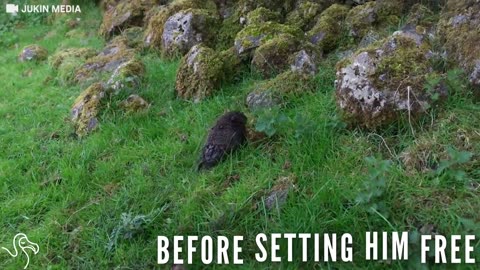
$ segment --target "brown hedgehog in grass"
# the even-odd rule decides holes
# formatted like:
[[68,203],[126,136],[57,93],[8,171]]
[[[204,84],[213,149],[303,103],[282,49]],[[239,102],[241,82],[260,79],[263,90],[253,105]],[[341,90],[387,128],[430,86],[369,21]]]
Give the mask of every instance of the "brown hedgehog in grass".
[[210,130],[207,140],[202,150],[200,161],[198,165],[198,170],[207,169],[207,170],[213,167],[223,160],[226,156],[236,150],[246,142],[246,126],[247,118],[242,112],[229,112],[221,116]]

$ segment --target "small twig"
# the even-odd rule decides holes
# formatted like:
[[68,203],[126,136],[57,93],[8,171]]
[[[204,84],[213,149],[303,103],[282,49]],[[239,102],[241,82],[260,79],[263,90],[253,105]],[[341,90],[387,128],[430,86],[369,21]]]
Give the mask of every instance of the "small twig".
[[408,109],[408,119],[410,128],[413,136],[415,137],[415,133],[412,125],[411,118],[411,108],[410,97],[411,87],[409,86],[407,86],[407,93]]
[[376,133],[371,133],[366,137],[370,137],[372,135],[378,136],[383,142],[385,146],[392,158],[396,158],[396,154],[395,156],[393,153],[386,142],[384,138],[380,135]]

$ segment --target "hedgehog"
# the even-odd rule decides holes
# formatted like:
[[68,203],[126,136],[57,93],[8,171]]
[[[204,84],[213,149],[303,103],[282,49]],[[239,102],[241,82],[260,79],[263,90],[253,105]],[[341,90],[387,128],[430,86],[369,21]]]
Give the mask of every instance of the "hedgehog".
[[206,170],[210,169],[226,158],[226,156],[236,150],[246,142],[246,127],[247,117],[241,112],[229,112],[223,115],[217,120],[215,125],[210,130],[205,144],[203,147],[202,152],[197,170],[205,169]]

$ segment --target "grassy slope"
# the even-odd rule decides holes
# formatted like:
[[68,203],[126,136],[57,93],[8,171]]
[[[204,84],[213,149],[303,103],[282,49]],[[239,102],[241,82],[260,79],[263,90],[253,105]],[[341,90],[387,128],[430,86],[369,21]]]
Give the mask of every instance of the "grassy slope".
[[[16,232],[24,232],[32,239],[37,239],[41,250],[37,256],[32,257],[30,269],[44,269],[48,264],[53,269],[75,268],[80,269],[121,267],[125,269],[154,268],[156,261],[156,235],[200,234],[244,235],[247,240],[244,246],[245,268],[270,266],[253,264],[253,238],[259,232],[349,232],[354,236],[355,259],[353,264],[336,266],[383,268],[385,264],[364,262],[364,231],[399,230],[413,231],[425,224],[434,224],[441,234],[463,234],[469,231],[461,224],[461,217],[480,222],[478,191],[472,191],[463,184],[437,183],[422,173],[405,171],[398,162],[398,152],[415,142],[409,128],[401,125],[381,134],[389,148],[378,135],[338,128],[333,97],[334,61],[326,61],[318,77],[318,92],[293,99],[284,111],[292,120],[298,112],[314,124],[309,133],[300,139],[293,138],[294,130],[284,128],[274,139],[246,147],[211,172],[199,174],[193,170],[207,129],[218,115],[229,109],[245,110],[243,101],[255,79],[247,74],[242,82],[226,87],[216,96],[199,104],[174,99],[174,84],[177,62],[165,62],[152,53],[142,56],[147,66],[147,79],[139,93],[153,105],[147,113],[127,116],[113,106],[104,112],[100,130],[82,140],[72,139],[68,116],[71,105],[82,89],[64,86],[46,78],[56,76],[47,63],[17,63],[16,57],[23,46],[34,42],[45,46],[51,54],[60,46],[73,47],[90,46],[100,49],[104,43],[94,34],[98,24],[98,10],[84,11],[82,27],[91,33],[85,40],[65,39],[63,25],[26,27],[16,30],[20,40],[19,47],[4,50],[0,56],[0,192],[0,244],[9,243]],[[471,130],[480,126],[480,109],[468,100],[457,97],[448,103],[448,110],[441,112],[432,126],[426,124],[417,131],[416,137],[430,134],[444,144],[449,144],[449,136],[459,129]],[[384,196],[379,199],[389,208],[388,216],[368,212],[366,207],[355,203],[355,199],[368,179],[367,167],[364,158],[368,156],[394,160],[393,166],[387,175],[387,185]],[[286,205],[278,211],[249,210],[257,194],[271,187],[277,178],[292,174],[297,177],[296,190],[290,194]],[[110,234],[120,221],[122,213],[149,215],[152,221],[143,226],[143,231],[129,240],[120,239],[112,252],[106,249]],[[0,265],[2,269],[17,269],[23,266],[23,259],[14,259],[0,251]],[[229,176],[238,174],[241,178],[229,187],[225,185]],[[471,167],[468,172],[472,178],[479,175]],[[396,262],[392,265],[399,269],[408,265]],[[287,160],[292,164],[291,168],[282,168]],[[295,268],[302,264],[298,262],[284,268]],[[333,265],[320,264],[327,268]],[[475,249],[480,250],[478,241]]]

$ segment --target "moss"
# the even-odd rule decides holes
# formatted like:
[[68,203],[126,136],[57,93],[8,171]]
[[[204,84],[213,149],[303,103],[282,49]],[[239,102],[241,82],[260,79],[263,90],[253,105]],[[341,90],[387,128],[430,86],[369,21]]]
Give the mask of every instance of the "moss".
[[23,48],[19,56],[19,60],[22,61],[42,61],[48,58],[48,51],[44,48],[38,45],[34,44],[27,46]]
[[367,3],[355,7],[350,10],[346,18],[346,22],[350,30],[350,35],[356,38],[361,38],[365,36],[374,26],[374,25],[377,20],[377,15],[375,11],[376,2],[367,2]]
[[274,12],[268,9],[263,7],[260,7],[252,11],[247,14],[247,23],[248,25],[255,24],[259,24],[264,23],[270,21],[279,22],[280,20],[280,15],[278,12]]
[[120,107],[121,107],[128,113],[134,113],[142,111],[148,109],[151,105],[147,102],[141,97],[137,95],[130,95],[127,99],[120,103]]
[[260,92],[269,91],[283,95],[292,94],[299,94],[314,91],[316,88],[314,77],[309,75],[297,72],[289,71],[280,74],[274,78],[266,81],[261,82],[260,85],[255,86],[256,91]]
[[[408,84],[414,89],[418,90],[423,89],[426,81],[426,75],[431,73],[430,63],[427,58],[428,50],[431,48],[425,43],[419,47],[413,39],[405,37],[401,35],[396,35],[390,39],[395,45],[395,51],[384,56],[381,59],[377,66],[377,70],[375,79],[377,85],[392,88],[398,87],[399,91],[405,91],[406,87],[399,87],[399,86]],[[387,77],[378,78],[383,75],[386,75]],[[403,96],[403,92],[399,94]]]
[[305,30],[309,29],[313,26],[314,20],[320,13],[322,10],[321,5],[315,2],[305,1],[306,2],[301,2],[297,8],[288,14],[286,20],[286,24],[294,26],[300,28],[305,31]]
[[65,37],[73,39],[83,39],[87,37],[88,35],[89,34],[81,29],[78,28],[76,29],[71,30],[66,33],[65,32]]
[[237,33],[241,31],[243,27],[244,26],[239,23],[241,17],[234,15],[224,20],[219,29],[218,34],[216,48],[218,50],[224,50],[229,48],[234,44],[235,36],[236,38]]
[[[405,167],[410,171],[418,171],[426,173],[433,171],[440,165],[441,161],[450,160],[448,148],[452,147],[458,151],[465,151],[475,153],[471,160],[462,166],[469,171],[473,171],[480,166],[480,137],[473,127],[480,125],[480,119],[467,111],[461,110],[457,110],[448,113],[447,115],[440,115],[431,128],[426,132],[419,134],[413,143],[403,150],[400,155],[400,159]],[[461,119],[467,119],[470,121],[467,127],[464,121],[458,121]]]
[[160,49],[162,44],[162,37],[165,23],[171,16],[180,11],[192,8],[193,9],[202,9],[210,11],[212,15],[216,11],[216,7],[215,3],[211,0],[175,0],[167,5],[163,6],[157,10],[154,14],[149,14],[149,17],[143,39],[145,46],[151,48]]
[[406,24],[409,24],[417,26],[418,25],[426,27],[431,27],[438,19],[436,15],[427,7],[421,4],[416,3],[418,4],[413,5],[408,15],[407,19]]
[[451,63],[461,67],[471,76],[470,80],[476,87],[480,89],[480,84],[476,81],[480,80],[479,75],[474,71],[478,68],[480,61],[480,36],[480,6],[471,0],[462,0],[460,1],[448,1],[446,6],[440,18],[438,25],[438,32],[440,39],[448,53],[449,59]]
[[143,28],[141,27],[131,27],[124,30],[119,37],[124,39],[128,47],[135,48],[140,47],[143,43]]
[[102,101],[105,96],[105,89],[101,83],[94,83],[84,91],[81,94],[75,101],[72,107],[71,111],[71,115],[75,130],[76,134],[81,137],[86,135],[98,127],[98,122],[97,115],[100,113]]
[[129,90],[136,89],[140,85],[141,81],[144,76],[145,72],[145,67],[142,61],[136,58],[133,58],[124,63],[117,67],[108,81],[107,84],[110,89],[114,91],[115,94],[123,90]]
[[401,16],[404,10],[405,6],[405,1],[403,0],[375,0],[375,4],[376,2],[375,11],[378,16],[378,20],[383,22],[385,18],[392,15],[397,16]]
[[104,50],[94,57],[87,60],[75,73],[75,82],[80,83],[84,85],[95,81],[107,79],[110,74],[122,64],[134,58],[135,54],[135,50],[131,49],[121,40],[115,40],[108,44],[104,49]]
[[229,49],[224,50],[219,53],[219,56],[223,64],[224,75],[225,81],[234,81],[242,78],[242,73],[246,71],[248,67],[246,63],[246,59],[242,58],[241,56],[237,54],[234,47],[230,47]]
[[252,66],[258,71],[266,78],[271,77],[289,68],[289,56],[295,52],[298,46],[298,42],[294,36],[287,34],[282,34],[272,39],[267,41],[262,45],[255,50],[252,61]]
[[434,72],[428,57],[431,50],[431,46],[425,36],[421,36],[415,33],[414,29],[400,31],[385,39],[358,51],[347,61],[337,64],[337,79],[336,94],[337,104],[341,110],[346,122],[353,126],[359,126],[371,129],[380,128],[399,120],[408,114],[409,119],[414,120],[424,115],[426,111],[436,103],[446,97],[446,89],[439,83],[428,89],[425,86],[430,76],[439,77],[440,75]]
[[103,16],[103,20],[99,30],[100,34],[106,37],[110,37],[115,34],[130,26],[141,26],[143,19],[144,13],[146,9],[154,5],[154,1],[144,0],[134,0],[130,1],[122,1],[120,2],[112,8],[106,10]]
[[321,14],[317,22],[313,28],[307,33],[307,35],[312,43],[317,45],[325,52],[331,51],[336,48],[338,44],[342,34],[343,22],[347,15],[350,7],[344,5],[334,4],[327,9],[323,12]]
[[[178,56],[182,56],[188,52],[190,48],[197,44],[202,43],[207,46],[213,46],[214,44],[219,23],[218,15],[212,15],[212,11],[201,9],[187,9],[179,12],[172,16],[171,19],[167,20],[169,31],[164,33],[162,40],[162,56],[169,58]],[[184,19],[183,24],[180,24]],[[187,19],[189,23],[186,23]]]
[[83,65],[87,59],[92,57],[96,55],[96,50],[89,48],[71,48],[63,50],[56,53],[49,58],[49,64],[54,68],[58,70],[57,76],[60,83],[64,85],[67,85],[73,82],[75,75],[75,71]]
[[94,49],[90,48],[69,48],[60,51],[52,55],[49,59],[49,64],[54,68],[59,68],[60,64],[61,66],[64,61],[74,58],[74,59],[78,59],[85,60],[96,55],[96,51]]
[[224,64],[218,53],[207,47],[200,45],[195,45],[186,56],[182,58],[176,78],[176,89],[178,96],[187,99],[191,99],[197,102],[212,95],[214,91],[218,90],[224,78]]
[[260,46],[269,40],[281,34],[289,34],[300,40],[303,38],[303,32],[299,28],[292,26],[277,23],[273,22],[268,22],[258,25],[250,25],[246,27],[241,31],[237,35],[235,41],[235,46],[238,53],[242,53],[249,50]]

